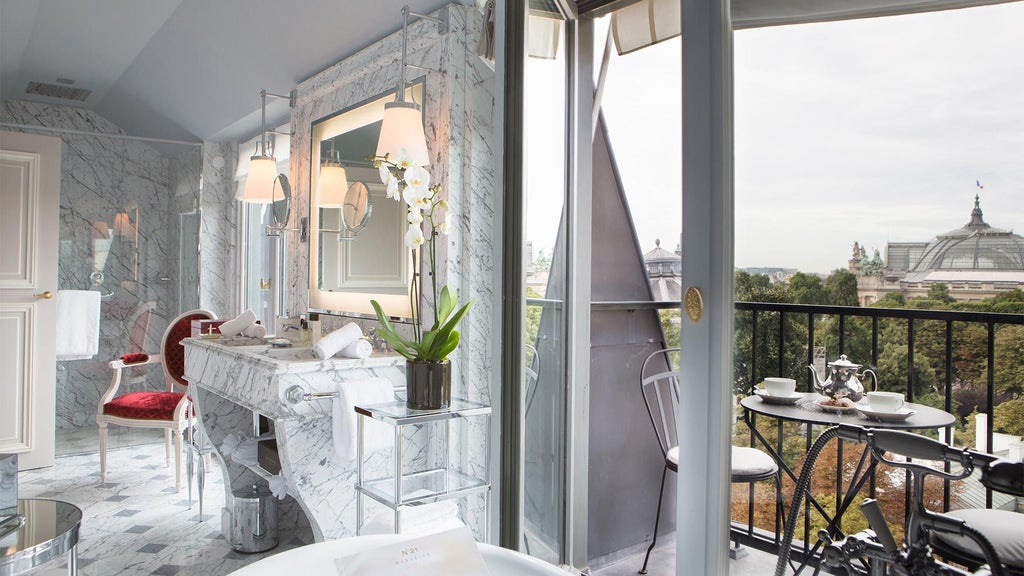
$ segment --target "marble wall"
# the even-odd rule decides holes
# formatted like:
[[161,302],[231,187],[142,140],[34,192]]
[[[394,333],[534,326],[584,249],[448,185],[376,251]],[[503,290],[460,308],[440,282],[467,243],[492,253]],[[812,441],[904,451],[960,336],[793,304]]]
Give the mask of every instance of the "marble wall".
[[[59,232],[58,289],[95,290],[102,292],[99,354],[92,360],[57,362],[57,424],[59,428],[93,425],[99,396],[109,384],[111,374],[106,362],[124,353],[128,342],[128,323],[138,306],[151,301],[157,303],[156,314],[149,335],[149,350],[155,350],[168,320],[179,312],[179,214],[199,204],[200,149],[196,146],[161,144],[158,148],[143,141],[99,136],[94,134],[124,134],[118,127],[97,114],[81,108],[15,100],[0,103],[0,122],[85,132],[93,134],[53,133],[62,138],[62,169]],[[132,225],[120,236],[114,229],[115,214],[126,212]]]
[[[433,181],[441,181],[449,203],[448,219],[451,231],[440,253],[439,279],[457,289],[463,301],[473,299],[473,306],[461,325],[462,344],[450,357],[453,364],[453,395],[489,404],[497,388],[500,353],[500,229],[501,197],[495,177],[496,160],[492,147],[497,119],[494,96],[495,72],[475,53],[483,22],[481,13],[474,7],[448,5],[449,33],[438,36],[437,24],[422,19],[409,23],[408,63],[440,72],[426,72],[424,114]],[[393,90],[398,82],[401,33],[391,35],[298,85],[296,105],[290,118],[293,129],[290,169],[297,214],[309,214],[311,122]],[[308,309],[308,243],[290,242],[288,248],[286,311],[298,313]],[[480,473],[488,467],[488,424],[480,418],[472,428],[452,439],[463,465]],[[474,503],[468,514],[480,537],[485,524],[483,503]],[[328,330],[349,320],[322,317]],[[375,323],[361,321],[364,331]]]
[[229,143],[205,142],[203,148],[202,178],[203,190],[201,205],[202,221],[200,248],[200,307],[212,311],[222,318],[231,318],[240,313],[238,265],[238,203],[234,200],[235,184],[234,177],[235,171],[236,145]]

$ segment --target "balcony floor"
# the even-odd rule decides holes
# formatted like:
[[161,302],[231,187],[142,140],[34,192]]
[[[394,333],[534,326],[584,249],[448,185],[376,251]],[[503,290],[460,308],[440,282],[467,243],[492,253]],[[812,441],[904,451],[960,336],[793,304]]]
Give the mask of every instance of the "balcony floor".
[[[729,575],[734,576],[774,576],[777,556],[749,547],[745,547],[748,555],[741,559],[729,561]],[[652,552],[648,565],[648,576],[674,576],[676,563],[675,538],[671,534],[664,538],[664,543],[660,542]],[[609,565],[593,571],[592,576],[635,576],[643,564],[644,552],[640,554],[628,557]]]

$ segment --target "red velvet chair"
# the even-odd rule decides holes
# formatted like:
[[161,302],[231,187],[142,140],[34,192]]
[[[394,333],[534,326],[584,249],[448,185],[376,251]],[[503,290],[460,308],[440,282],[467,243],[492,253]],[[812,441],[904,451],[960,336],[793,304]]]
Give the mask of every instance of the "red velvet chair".
[[[192,412],[189,399],[186,393],[188,384],[184,377],[184,350],[180,342],[191,335],[191,320],[216,319],[216,314],[206,310],[191,310],[180,315],[171,321],[162,339],[159,354],[127,354],[120,359],[112,361],[108,364],[113,371],[112,382],[99,401],[97,412],[101,475],[101,483],[106,481],[106,448],[108,423],[124,426],[164,429],[168,467],[171,461],[171,437],[174,436],[176,489],[181,490],[181,461],[183,433],[189,426]],[[163,376],[163,391],[135,391],[117,395],[122,379],[128,379],[137,368],[151,364],[161,364]]]

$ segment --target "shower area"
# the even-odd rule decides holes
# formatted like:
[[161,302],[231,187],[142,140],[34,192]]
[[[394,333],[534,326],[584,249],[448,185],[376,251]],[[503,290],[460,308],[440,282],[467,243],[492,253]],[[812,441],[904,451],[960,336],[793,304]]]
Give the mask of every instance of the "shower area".
[[[56,362],[56,455],[97,451],[96,405],[112,379],[107,362],[129,352],[156,353],[168,321],[182,311],[199,307],[199,279],[200,197],[203,151],[200,144],[152,140],[127,136],[118,127],[93,112],[79,108],[13,100],[3,102],[0,111],[0,129],[58,136],[62,141],[59,229],[58,290],[98,290],[101,296],[99,345],[98,354],[91,359]],[[110,428],[109,448],[163,440],[162,431],[115,426]],[[163,379],[159,366],[148,366],[148,387],[157,386]]]

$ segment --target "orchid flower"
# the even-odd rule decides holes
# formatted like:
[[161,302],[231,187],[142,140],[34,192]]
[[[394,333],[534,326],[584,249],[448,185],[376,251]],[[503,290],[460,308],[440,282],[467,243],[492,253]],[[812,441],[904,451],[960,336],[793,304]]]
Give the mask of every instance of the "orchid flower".
[[424,244],[425,240],[421,228],[415,224],[411,224],[405,236],[405,242],[406,246],[412,249],[415,249]]

